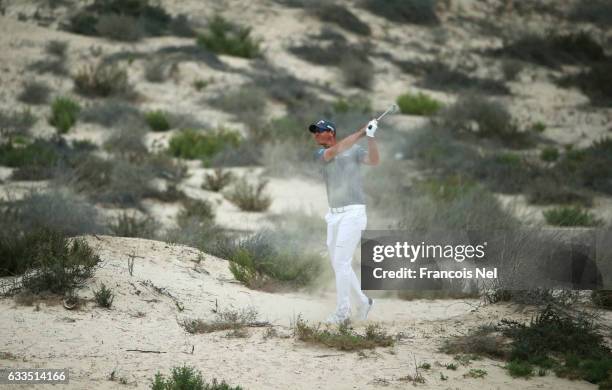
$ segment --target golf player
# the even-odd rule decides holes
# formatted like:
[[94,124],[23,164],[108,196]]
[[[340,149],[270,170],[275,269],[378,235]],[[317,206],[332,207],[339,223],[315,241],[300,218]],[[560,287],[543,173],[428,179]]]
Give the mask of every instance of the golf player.
[[[336,140],[336,126],[331,121],[321,120],[308,126],[317,144],[321,146],[315,153],[315,160],[321,164],[326,185],[329,209],[325,217],[327,224],[327,245],[336,280],[337,300],[336,310],[327,318],[326,323],[338,324],[345,321],[351,316],[351,307],[350,294],[354,294],[358,318],[365,321],[374,301],[361,291],[360,283],[351,265],[354,252],[360,242],[362,230],[366,228],[367,221],[365,199],[360,171],[360,164],[377,165],[379,161],[379,154],[375,136],[378,125],[377,120],[373,119],[365,126],[341,140]],[[365,135],[367,139],[367,150],[356,143]]]

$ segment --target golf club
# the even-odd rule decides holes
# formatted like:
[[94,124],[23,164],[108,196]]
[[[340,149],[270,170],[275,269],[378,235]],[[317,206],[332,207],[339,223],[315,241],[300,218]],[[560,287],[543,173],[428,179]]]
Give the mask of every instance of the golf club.
[[[398,107],[397,104],[392,104],[387,110],[380,115],[377,119],[379,121],[388,114],[390,114],[394,113],[398,111]],[[370,127],[371,126],[367,127],[370,128]]]

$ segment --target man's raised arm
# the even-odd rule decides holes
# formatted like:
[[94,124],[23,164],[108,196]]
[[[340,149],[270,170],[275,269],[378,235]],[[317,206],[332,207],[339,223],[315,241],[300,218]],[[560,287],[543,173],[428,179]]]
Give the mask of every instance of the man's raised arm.
[[366,129],[369,123],[360,129],[339,141],[333,146],[324,150],[323,158],[325,161],[329,161],[339,154],[353,146],[361,138],[366,135]]

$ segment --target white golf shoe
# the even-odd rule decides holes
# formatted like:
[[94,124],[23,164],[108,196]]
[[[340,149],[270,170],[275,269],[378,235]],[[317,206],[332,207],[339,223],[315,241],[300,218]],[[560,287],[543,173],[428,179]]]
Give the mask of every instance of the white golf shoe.
[[366,320],[369,313],[372,307],[373,307],[374,301],[372,298],[368,297],[368,303],[364,305],[363,305],[359,308],[358,315],[359,320]]

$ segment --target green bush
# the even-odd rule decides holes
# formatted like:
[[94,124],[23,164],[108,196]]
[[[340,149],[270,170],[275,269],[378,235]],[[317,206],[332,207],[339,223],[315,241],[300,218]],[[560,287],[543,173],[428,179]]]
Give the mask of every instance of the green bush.
[[58,97],[53,101],[51,109],[52,113],[48,123],[56,128],[59,133],[66,133],[76,123],[78,115],[81,109],[78,103],[70,98],[62,97]]
[[557,148],[553,147],[547,147],[541,150],[540,157],[543,161],[550,162],[554,162],[558,160],[559,158],[559,152]]
[[254,58],[260,56],[261,53],[258,41],[250,37],[251,29],[236,25],[228,21],[219,15],[215,15],[209,22],[207,31],[198,37],[198,44],[213,52],[220,54],[224,54],[247,58]]
[[542,175],[535,178],[530,184],[526,190],[528,203],[541,205],[552,204],[566,204],[581,205],[585,207],[591,207],[593,203],[593,198],[589,193],[578,188],[570,182],[564,177],[558,177],[552,173],[548,173],[546,176]]
[[399,96],[396,100],[402,114],[417,115],[429,116],[434,114],[442,108],[442,103],[422,93],[415,94],[407,93]]
[[100,258],[86,242],[80,239],[69,240],[64,234],[48,230],[39,235],[30,254],[32,260],[29,267],[22,276],[22,285],[28,290],[35,293],[47,291],[62,294],[83,286],[86,280],[92,276]]
[[39,139],[35,139],[33,142],[18,146],[13,143],[8,143],[0,144],[0,165],[12,167],[36,167],[42,169],[46,167],[52,167],[61,158],[53,144],[45,140]]
[[145,119],[150,128],[154,131],[166,131],[170,129],[170,123],[165,112],[160,110],[152,111],[145,114]]
[[612,137],[606,137],[596,141],[590,146],[584,149],[567,151],[561,158],[554,168],[556,175],[568,177],[571,182],[578,186],[582,186],[590,189],[608,194],[612,194],[612,167]]
[[126,70],[116,65],[111,65],[99,64],[95,66],[91,65],[83,67],[74,77],[74,85],[77,92],[85,96],[98,97],[120,96],[128,98],[134,98],[134,93],[133,89],[129,82]]
[[18,96],[18,100],[24,103],[33,104],[38,105],[47,103],[51,90],[49,86],[45,83],[38,81],[26,81],[23,85],[22,90]]
[[371,12],[396,23],[408,23],[426,25],[435,25],[440,23],[436,13],[437,0],[362,0],[361,5]]
[[114,298],[114,294],[111,289],[107,287],[103,282],[99,290],[94,290],[94,298],[97,304],[102,307],[107,308],[111,308]]
[[602,221],[594,216],[593,214],[579,206],[568,206],[564,207],[559,207],[544,211],[543,214],[545,219],[548,224],[556,226],[565,226],[569,227],[576,226],[597,226],[602,224]]
[[169,143],[169,152],[172,156],[190,159],[200,159],[207,163],[217,154],[226,148],[233,148],[238,146],[240,142],[240,135],[236,132],[230,130],[220,129],[210,132],[205,132],[187,129],[172,136]]
[[156,373],[154,380],[151,386],[151,390],[242,390],[242,387],[238,386],[230,386],[224,381],[219,382],[214,377],[211,384],[205,383],[200,372],[196,368],[185,366],[173,368],[170,377],[166,378],[160,373]]
[[0,135],[5,136],[10,140],[15,136],[23,136],[27,135],[32,126],[36,123],[37,119],[30,109],[23,109],[20,111],[7,111],[0,109]]
[[574,379],[584,379],[592,383],[601,383],[607,380],[612,370],[612,354],[603,337],[599,332],[599,328],[588,314],[579,312],[572,314],[550,305],[539,311],[529,324],[523,324],[513,320],[503,319],[497,326],[504,336],[512,339],[510,359],[513,363],[514,369],[523,374],[528,371],[527,365],[535,365],[544,368],[553,368],[558,376]]
[[533,366],[528,362],[514,360],[507,363],[505,367],[508,371],[509,374],[513,377],[519,377],[528,378],[533,376]]
[[272,201],[271,197],[264,194],[264,191],[267,181],[260,181],[256,184],[249,183],[246,178],[243,177],[236,181],[234,187],[224,196],[243,211],[264,211],[268,209]]

